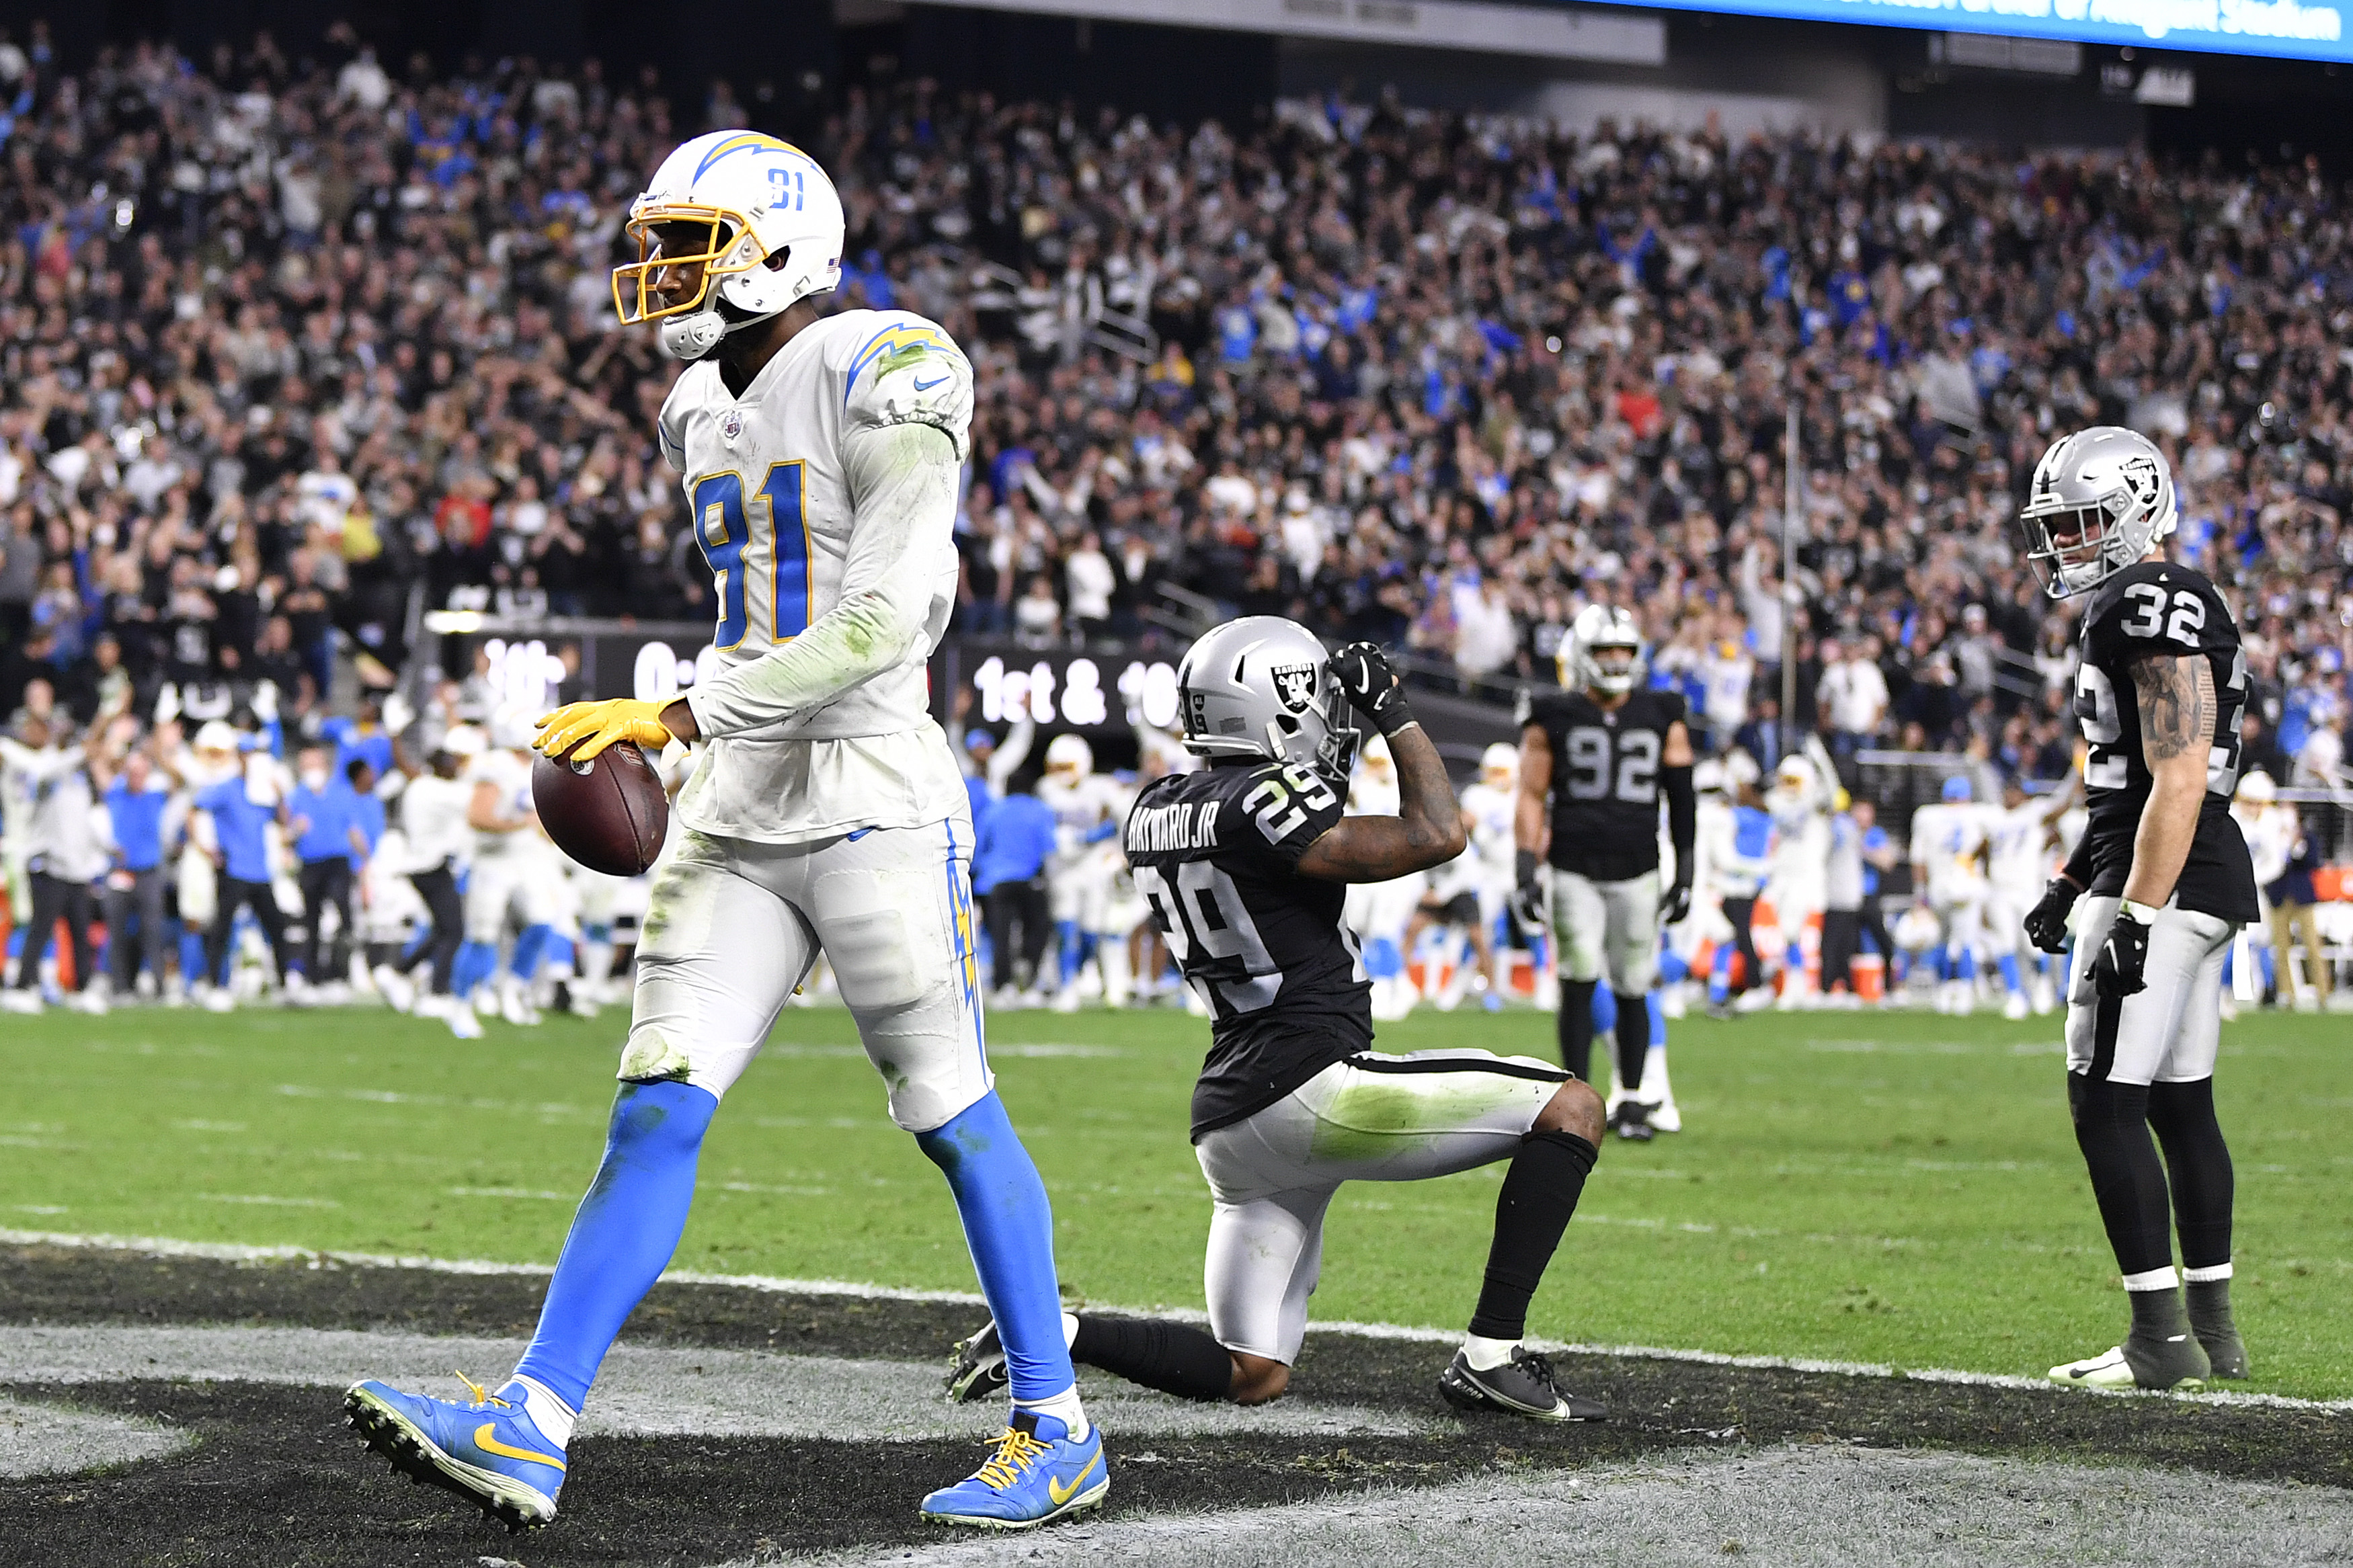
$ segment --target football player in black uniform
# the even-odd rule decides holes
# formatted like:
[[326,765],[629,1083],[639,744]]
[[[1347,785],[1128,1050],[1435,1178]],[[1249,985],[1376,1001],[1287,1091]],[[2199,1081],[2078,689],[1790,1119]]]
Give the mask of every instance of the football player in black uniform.
[[[2058,952],[2080,895],[2066,1034],[2070,1106],[2097,1201],[2133,1309],[2125,1342],[2103,1354],[2051,1369],[2053,1381],[2108,1388],[2196,1388],[2209,1376],[2246,1377],[2247,1357],[2229,1309],[2233,1173],[2212,1098],[2222,964],[2236,929],[2258,914],[2250,854],[2228,810],[2236,783],[2247,670],[2231,611],[2205,576],[2166,559],[2162,542],[2178,521],[2168,462],[2153,443],[2129,429],[2101,426],[2060,440],[2040,460],[2023,517],[2031,559],[2052,598],[2090,592],[2073,706],[2087,743],[2088,824],[2067,865],[2023,923],[2043,951]],[[2173,1266],[2169,1217],[2178,1230],[2188,1287],[2188,1314]]]
[[[1573,1213],[1603,1134],[1603,1105],[1590,1088],[1544,1062],[1463,1048],[1394,1056],[1373,1052],[1368,979],[1341,915],[1345,884],[1385,881],[1445,862],[1463,851],[1461,816],[1441,761],[1377,647],[1362,642],[1330,655],[1306,628],[1279,617],[1247,617],[1208,632],[1188,652],[1178,673],[1185,745],[1212,765],[1153,782],[1135,801],[1123,836],[1134,879],[1188,984],[1213,1012],[1212,1043],[1192,1100],[1192,1138],[1214,1200],[1205,1270],[1210,1331],[1179,1323],[1082,1315],[1065,1318],[1073,1359],[1178,1395],[1258,1405],[1284,1392],[1305,1331],[1308,1298],[1318,1281],[1324,1211],[1344,1181],[1417,1181],[1506,1160],[1490,1258],[1464,1343],[1439,1381],[1449,1403],[1549,1420],[1600,1419],[1600,1405],[1558,1389],[1547,1361],[1521,1345],[1529,1302]],[[1399,815],[1343,816],[1342,799],[1356,740],[1351,705],[1388,739],[1400,780]],[[992,1326],[961,1346],[950,1393],[976,1399],[1002,1383],[1002,1358]]]
[[[1620,606],[1592,604],[1579,612],[1562,647],[1564,694],[1534,700],[1523,714],[1519,808],[1516,825],[1518,899],[1525,910],[1542,907],[1545,861],[1549,861],[1550,922],[1556,940],[1560,990],[1556,1026],[1563,1064],[1581,1079],[1589,1079],[1595,987],[1606,970],[1616,1004],[1617,1125],[1622,1137],[1649,1139],[1649,1106],[1639,1094],[1652,1031],[1648,994],[1656,980],[1662,925],[1677,923],[1690,911],[1697,800],[1693,784],[1694,757],[1679,694],[1639,689],[1641,638],[1631,614]],[[1662,795],[1666,801],[1676,879],[1662,899],[1658,827]]]

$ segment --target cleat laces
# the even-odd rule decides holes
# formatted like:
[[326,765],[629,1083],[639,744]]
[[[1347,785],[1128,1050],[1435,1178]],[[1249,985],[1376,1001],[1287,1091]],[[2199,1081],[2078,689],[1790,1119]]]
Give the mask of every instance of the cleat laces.
[[975,1478],[994,1489],[1002,1492],[1014,1487],[1037,1460],[1050,1452],[1050,1446],[1029,1433],[1008,1426],[1000,1437],[997,1450],[982,1466]]
[[512,1404],[501,1398],[470,1378],[461,1371],[456,1371],[452,1373],[468,1390],[470,1408],[480,1409],[493,1406],[503,1409],[514,1407]]

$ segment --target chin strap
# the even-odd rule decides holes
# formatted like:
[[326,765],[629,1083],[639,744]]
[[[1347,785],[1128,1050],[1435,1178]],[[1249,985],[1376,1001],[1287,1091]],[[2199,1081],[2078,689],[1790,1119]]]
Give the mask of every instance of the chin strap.
[[662,321],[659,327],[659,340],[663,352],[672,358],[690,363],[703,359],[729,334],[771,318],[781,311],[731,321],[716,309],[706,309]]

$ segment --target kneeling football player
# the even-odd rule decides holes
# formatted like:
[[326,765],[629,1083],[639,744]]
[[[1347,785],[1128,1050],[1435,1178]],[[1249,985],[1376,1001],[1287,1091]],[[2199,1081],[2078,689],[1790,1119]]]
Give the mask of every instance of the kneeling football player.
[[[1463,1346],[1439,1379],[1449,1403],[1550,1420],[1601,1419],[1600,1405],[1558,1389],[1547,1361],[1520,1344],[1530,1300],[1573,1214],[1604,1130],[1602,1101],[1591,1089],[1549,1063],[1469,1049],[1388,1055],[1373,1052],[1368,983],[1341,915],[1345,884],[1385,881],[1451,860],[1463,850],[1462,819],[1440,758],[1377,647],[1360,642],[1330,656],[1304,627],[1277,617],[1248,617],[1217,628],[1193,645],[1178,672],[1185,744],[1212,765],[1154,782],[1138,798],[1123,834],[1135,881],[1188,983],[1213,1011],[1212,1045],[1192,1101],[1192,1138],[1215,1203],[1205,1269],[1210,1331],[1174,1322],[1064,1315],[1072,1358],[1173,1394],[1257,1405],[1284,1392],[1305,1332],[1307,1301],[1319,1279],[1324,1214],[1343,1182],[1424,1180],[1508,1160],[1486,1275]],[[1388,738],[1400,783],[1398,815],[1343,816],[1341,799],[1356,736],[1350,705]],[[948,1384],[955,1398],[976,1399],[1003,1385],[1003,1354],[994,1322],[962,1346]]]

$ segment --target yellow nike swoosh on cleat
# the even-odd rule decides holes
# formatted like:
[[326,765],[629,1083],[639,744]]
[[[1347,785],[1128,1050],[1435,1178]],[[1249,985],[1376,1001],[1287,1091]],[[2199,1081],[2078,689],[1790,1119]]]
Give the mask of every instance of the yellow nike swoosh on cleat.
[[1087,1478],[1102,1460],[1102,1453],[1099,1447],[1088,1463],[1066,1488],[1050,1478],[1048,1479],[1048,1489],[1050,1500],[1058,1508],[1066,1505],[1077,1493]]
[[486,1453],[551,1467],[562,1471],[566,1468],[563,1458],[507,1445],[496,1438],[492,1424],[485,1423],[477,1428],[471,1439],[474,1446]]

